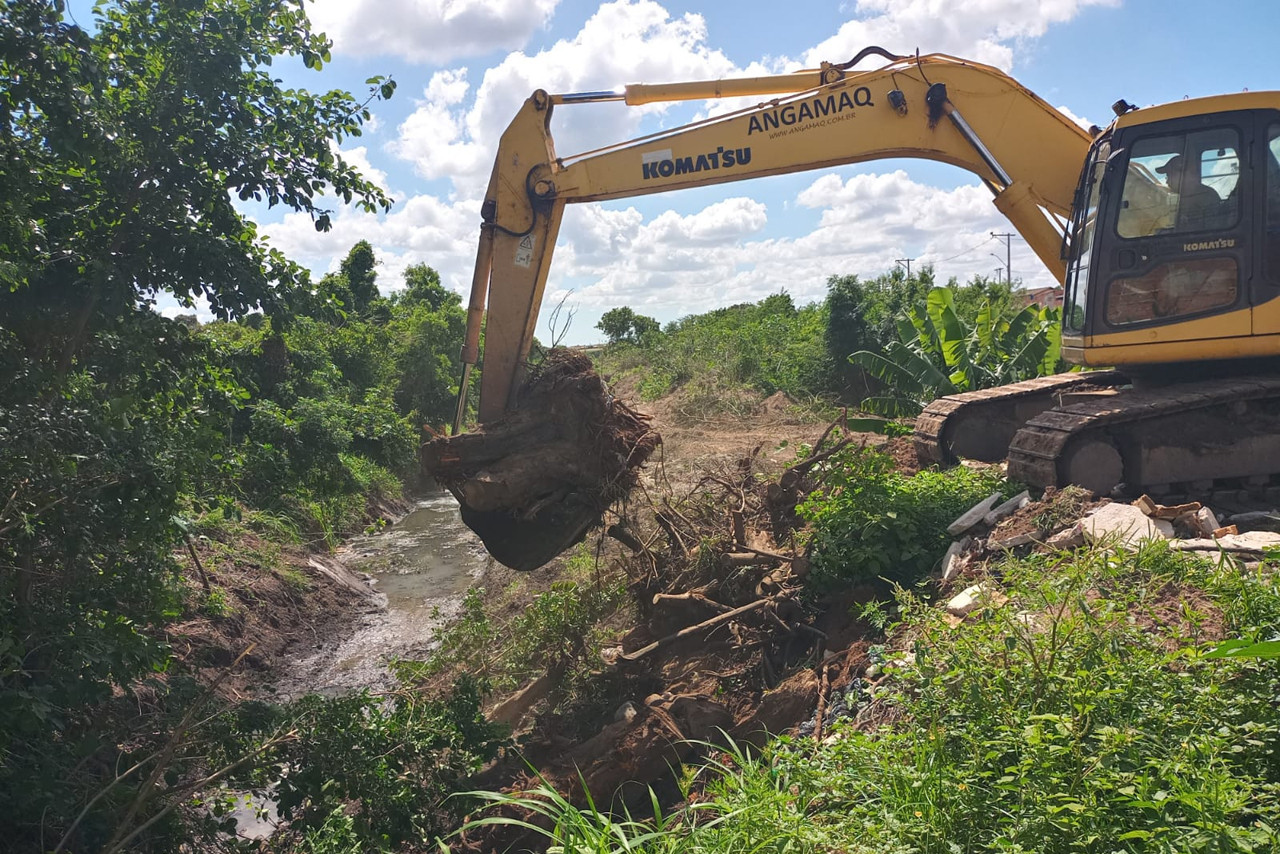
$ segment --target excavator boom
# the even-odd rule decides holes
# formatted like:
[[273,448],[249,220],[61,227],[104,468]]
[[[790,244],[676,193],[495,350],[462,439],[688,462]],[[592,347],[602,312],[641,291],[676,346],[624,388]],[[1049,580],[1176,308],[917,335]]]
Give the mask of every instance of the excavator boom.
[[[1060,280],[1065,274],[1060,248],[1090,136],[1068,118],[998,69],[940,54],[906,58],[868,49],[891,60],[881,68],[860,72],[829,64],[816,71],[762,78],[628,87],[624,92],[553,96],[539,90],[528,99],[502,137],[483,208],[484,220],[471,292],[464,365],[476,364],[482,318],[487,318],[478,418],[483,422],[500,416],[508,408],[530,348],[565,204],[629,197],[892,157],[923,158],[956,165],[979,176],[992,191],[995,203]],[[615,99],[637,104],[698,98],[767,96],[778,96],[704,121],[570,157],[557,156],[549,124],[555,106]]]

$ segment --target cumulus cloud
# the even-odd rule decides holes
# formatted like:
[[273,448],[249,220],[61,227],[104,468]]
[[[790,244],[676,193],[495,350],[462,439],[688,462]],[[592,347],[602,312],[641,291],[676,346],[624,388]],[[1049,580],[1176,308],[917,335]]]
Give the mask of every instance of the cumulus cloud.
[[[482,194],[500,135],[528,96],[537,88],[557,93],[616,88],[628,82],[690,80],[743,74],[723,52],[708,46],[705,20],[695,13],[674,17],[653,0],[619,0],[601,5],[573,38],[561,40],[537,54],[513,53],[485,72],[471,97],[468,69],[458,68],[436,72],[418,100],[415,111],[400,125],[398,137],[390,146],[393,153],[411,162],[418,173],[427,177],[450,176],[460,196]],[[617,104],[599,104],[586,107],[560,106],[553,120],[558,153],[564,155],[633,137],[644,118],[668,109],[662,104],[631,109]]]
[[349,149],[341,149],[335,145],[334,150],[343,160],[360,171],[365,178],[375,183],[390,195],[395,196],[399,194],[391,185],[386,171],[378,168],[371,163],[367,146],[360,146]]
[[442,64],[466,57],[522,46],[534,32],[546,25],[559,0],[313,0],[307,12],[316,29],[324,32],[333,40],[335,51],[358,56],[397,56],[410,62]]
[[281,222],[260,226],[272,244],[294,260],[319,273],[336,271],[341,261],[357,241],[368,240],[374,247],[379,260],[378,283],[384,294],[402,288],[402,271],[412,264],[427,263],[439,271],[445,283],[461,293],[469,286],[480,220],[478,203],[450,203],[429,195],[418,195],[409,199],[389,214],[374,215],[346,207],[335,216],[329,232],[317,232],[310,218],[303,214],[287,214]]
[[1015,63],[1015,45],[1042,36],[1051,25],[1072,20],[1085,6],[1116,5],[1119,0],[973,0],[960,4],[945,0],[857,0],[852,18],[841,26],[837,33],[812,48],[805,54],[805,65],[813,67],[824,61],[843,61],[869,45],[879,45],[894,53],[909,54],[919,48],[922,53],[948,53],[1010,70]]

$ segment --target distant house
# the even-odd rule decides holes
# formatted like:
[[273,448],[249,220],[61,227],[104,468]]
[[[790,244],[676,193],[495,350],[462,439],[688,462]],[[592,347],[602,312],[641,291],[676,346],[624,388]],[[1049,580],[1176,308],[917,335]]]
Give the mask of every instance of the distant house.
[[1014,290],[1012,295],[1016,304],[1019,308],[1034,304],[1042,308],[1055,307],[1060,309],[1063,305],[1063,289],[1059,287],[1045,287],[1041,288]]

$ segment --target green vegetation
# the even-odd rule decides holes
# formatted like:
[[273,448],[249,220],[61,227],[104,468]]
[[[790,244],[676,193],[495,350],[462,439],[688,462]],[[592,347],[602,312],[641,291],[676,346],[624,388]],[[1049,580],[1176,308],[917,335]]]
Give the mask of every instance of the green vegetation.
[[432,839],[454,827],[468,805],[464,799],[452,797],[460,783],[497,755],[507,736],[505,728],[485,721],[479,706],[484,684],[464,675],[441,699],[426,699],[411,692],[381,697],[362,692],[333,699],[311,696],[279,707],[258,703],[243,703],[219,722],[223,729],[213,748],[218,759],[231,762],[269,744],[247,771],[231,777],[232,782],[249,789],[270,786],[280,816],[288,820],[291,835],[308,835],[332,825],[343,808],[352,802],[360,806],[341,826],[341,833],[370,851],[388,850],[405,843]]
[[485,611],[485,590],[472,587],[464,597],[460,614],[437,636],[438,646],[425,660],[400,662],[397,671],[409,682],[419,682],[445,674],[461,672],[478,675],[496,690],[513,691],[526,681],[550,670],[562,672],[565,685],[586,679],[602,645],[598,626],[624,607],[627,592],[624,578],[614,572],[602,576],[596,572],[594,555],[586,544],[580,544],[565,560],[565,569],[546,591],[537,594],[519,614],[500,625]]
[[799,403],[857,404],[867,410],[892,417],[914,414],[937,395],[1001,384],[1059,369],[1059,338],[1056,309],[1018,308],[1011,286],[979,277],[962,286],[953,279],[944,287],[934,286],[934,269],[927,267],[909,278],[899,270],[865,281],[851,275],[830,277],[825,301],[798,307],[784,291],[753,304],[743,304],[684,318],[660,330],[656,322],[624,306],[606,312],[598,326],[609,342],[600,360],[601,370],[615,376],[636,375],[641,396],[649,400],[679,391],[678,414],[692,418],[746,414],[760,398],[781,391]]
[[920,304],[908,308],[898,323],[899,341],[890,342],[881,352],[861,350],[849,357],[854,364],[862,367],[886,386],[888,394],[864,399],[861,405],[870,411],[893,417],[918,414],[930,401],[947,394],[994,387],[1056,372],[1059,368],[1061,335],[1058,310],[1028,306],[1011,313],[992,300],[982,302],[972,323],[966,323],[958,313],[955,294],[948,288],[933,288]]
[[944,472],[926,470],[909,477],[894,471],[892,459],[875,451],[851,447],[834,454],[821,472],[821,483],[797,509],[811,526],[813,573],[808,583],[818,591],[881,578],[910,586],[933,570],[950,541],[945,528],[970,506],[1003,487],[997,468],[974,470],[961,467]]
[[826,311],[820,304],[797,308],[787,293],[777,293],[757,303],[739,305],[681,319],[661,332],[654,330],[635,340],[617,338],[603,358],[602,371],[617,373],[637,372],[640,377],[640,393],[644,399],[654,399],[681,389],[685,414],[694,417],[740,413],[752,395],[769,395],[780,390],[803,402],[826,390],[830,364],[822,339],[826,324]]
[[[8,0],[0,8],[0,102],[4,106],[0,153],[0,489],[0,809],[6,846],[13,851],[169,851],[216,828],[188,806],[200,783],[214,787],[233,773],[214,766],[209,718],[220,701],[181,669],[166,639],[174,619],[231,620],[239,607],[226,589],[203,576],[197,593],[185,583],[180,569],[200,534],[216,549],[232,550],[247,531],[323,545],[365,526],[372,501],[398,495],[413,465],[420,424],[444,422],[463,312],[429,267],[411,268],[402,296],[379,297],[372,248],[357,243],[337,274],[318,281],[265,243],[236,200],[288,205],[326,231],[333,213],[321,195],[374,213],[390,200],[337,153],[337,144],[359,135],[372,101],[392,95],[394,82],[372,77],[366,97],[284,88],[270,67],[274,58],[320,69],[330,52],[295,0],[199,0],[187,3],[103,2],[86,28],[64,18],[66,4],[52,0]],[[274,735],[232,761],[234,773],[270,766]],[[162,297],[190,310],[207,309],[217,321],[162,317],[154,308]],[[266,574],[279,569],[266,546],[233,559]],[[388,737],[411,728],[396,705],[382,724]],[[334,704],[327,720],[373,712]]]
[[890,635],[890,664],[882,681],[848,685],[850,704],[871,727],[836,726],[834,737],[822,744],[780,738],[756,754],[732,749],[686,775],[686,791],[698,791],[694,805],[658,821],[620,824],[537,792],[531,795],[554,820],[553,842],[566,850],[664,852],[949,852],[1274,851],[1280,843],[1280,709],[1274,703],[1280,676],[1274,660],[1204,656],[1223,634],[1267,635],[1280,623],[1280,590],[1273,566],[1248,572],[1229,562],[1217,566],[1156,544],[1134,555],[1101,550],[1006,560],[990,573],[1011,600],[952,627],[941,610],[908,591],[898,592],[899,622]]

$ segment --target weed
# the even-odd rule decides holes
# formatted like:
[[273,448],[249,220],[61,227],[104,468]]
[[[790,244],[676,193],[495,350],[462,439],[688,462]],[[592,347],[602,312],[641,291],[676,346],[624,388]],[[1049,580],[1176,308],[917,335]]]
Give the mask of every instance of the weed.
[[1053,493],[1049,498],[1046,507],[1031,520],[1038,530],[1051,532],[1056,531],[1080,518],[1092,497],[1089,491],[1073,485],[1069,485]]
[[224,589],[219,587],[214,587],[207,592],[201,605],[201,609],[207,616],[217,619],[229,617],[234,613],[234,608],[230,602]]
[[[1272,852],[1280,845],[1280,712],[1273,700],[1280,688],[1280,661],[1204,654],[1226,632],[1242,637],[1269,636],[1280,623],[1280,583],[1272,567],[1246,572],[1227,562],[1217,566],[1155,544],[1133,555],[1094,551],[1005,561],[993,574],[1012,601],[952,627],[941,610],[900,589],[896,645],[907,646],[912,665],[891,668],[889,678],[860,698],[861,718],[883,722],[870,731],[837,725],[835,738],[821,745],[780,738],[755,755],[732,746],[684,775],[686,789],[699,786],[695,807],[645,823],[604,813],[590,803],[582,811],[542,788],[531,794],[540,804],[520,804],[552,820],[548,838],[564,851],[725,852],[818,852],[951,854],[955,852]],[[511,796],[479,795],[492,803],[512,803]]]

